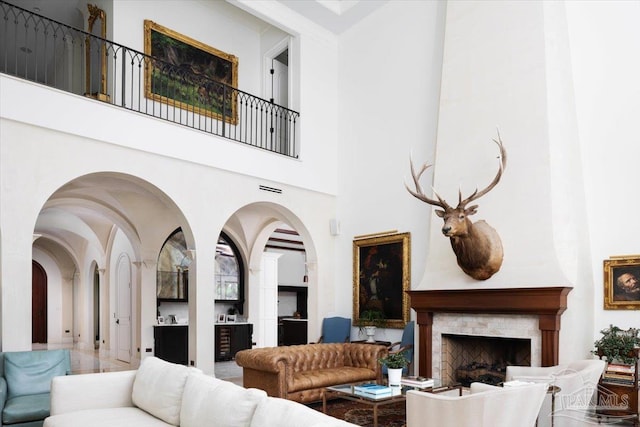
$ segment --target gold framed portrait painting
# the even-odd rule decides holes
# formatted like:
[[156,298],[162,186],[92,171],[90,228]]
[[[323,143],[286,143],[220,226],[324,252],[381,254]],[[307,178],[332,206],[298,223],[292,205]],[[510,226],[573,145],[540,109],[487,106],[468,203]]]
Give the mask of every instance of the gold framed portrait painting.
[[410,233],[395,233],[384,235],[354,239],[353,244],[353,316],[354,324],[358,323],[363,312],[369,310],[379,311],[383,313],[386,326],[392,328],[403,328],[409,320],[409,297],[407,293],[410,285]]
[[604,291],[604,309],[611,310],[611,309],[640,310],[640,255],[628,256],[611,257],[603,262]]

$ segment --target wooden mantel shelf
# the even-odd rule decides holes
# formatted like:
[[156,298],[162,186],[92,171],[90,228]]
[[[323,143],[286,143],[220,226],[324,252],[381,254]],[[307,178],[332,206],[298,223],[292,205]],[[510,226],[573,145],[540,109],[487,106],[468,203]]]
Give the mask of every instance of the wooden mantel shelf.
[[541,346],[542,357],[541,366],[551,366],[558,365],[560,320],[562,313],[567,309],[567,296],[572,287],[553,287],[477,289],[433,290],[421,290],[409,291],[411,306],[417,313],[417,322],[419,326],[419,353],[420,357],[419,374],[428,377],[432,377],[432,326],[434,313],[514,314],[519,315],[534,315],[539,317],[539,325],[542,335]]

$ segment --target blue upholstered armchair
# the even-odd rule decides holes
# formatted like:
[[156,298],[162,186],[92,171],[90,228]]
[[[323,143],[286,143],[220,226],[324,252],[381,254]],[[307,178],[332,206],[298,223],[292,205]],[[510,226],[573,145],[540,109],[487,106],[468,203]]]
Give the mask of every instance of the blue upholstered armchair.
[[[389,348],[389,353],[403,353],[405,358],[409,361],[409,365],[403,369],[403,375],[408,375],[411,370],[413,362],[414,346],[414,337],[415,321],[409,321],[404,328],[401,340],[402,341],[393,343]],[[386,366],[383,366],[383,374],[387,375],[387,370]]]
[[318,341],[320,343],[342,343],[350,341],[351,329],[351,318],[335,317],[331,317],[329,318],[324,318],[322,324],[322,334]]
[[57,350],[9,352],[0,353],[0,421],[2,426],[21,427],[38,427],[43,425],[43,421],[50,414],[50,394],[51,380],[54,376],[67,375],[71,370],[69,349]]

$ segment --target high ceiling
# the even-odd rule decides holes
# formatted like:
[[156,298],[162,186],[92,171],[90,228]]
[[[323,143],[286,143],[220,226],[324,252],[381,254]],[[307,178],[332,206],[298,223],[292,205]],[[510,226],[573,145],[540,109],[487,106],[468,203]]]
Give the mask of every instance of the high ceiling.
[[310,20],[336,34],[342,33],[385,4],[389,0],[283,0],[277,0],[281,3]]
[[[390,0],[276,0],[287,7],[335,34],[340,34],[354,25]],[[7,0],[8,2],[66,24],[82,28],[82,17],[77,8],[78,0]]]

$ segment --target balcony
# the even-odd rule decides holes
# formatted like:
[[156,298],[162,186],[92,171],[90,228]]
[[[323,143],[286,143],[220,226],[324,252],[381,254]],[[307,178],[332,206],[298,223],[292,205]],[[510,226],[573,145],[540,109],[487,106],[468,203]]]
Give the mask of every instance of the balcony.
[[0,0],[0,72],[140,113],[292,158],[299,158],[299,147],[297,136],[299,113],[238,89],[233,85],[211,78],[193,67],[148,55],[93,34],[91,23],[100,21],[100,9],[91,10],[88,33]]

